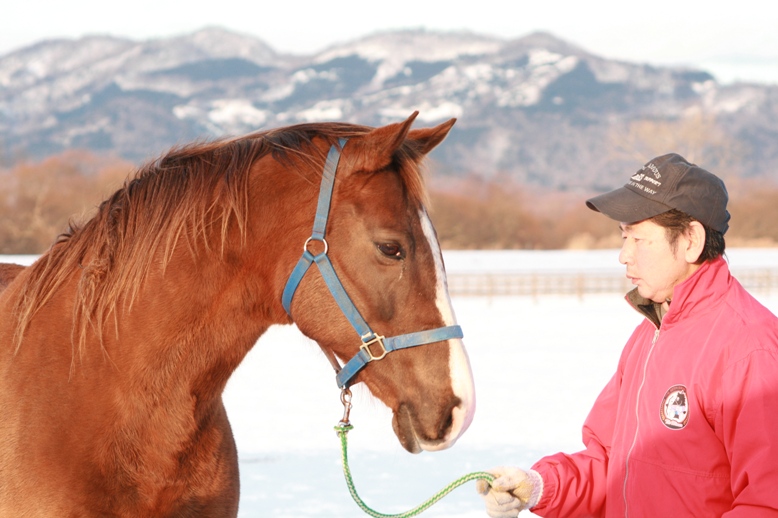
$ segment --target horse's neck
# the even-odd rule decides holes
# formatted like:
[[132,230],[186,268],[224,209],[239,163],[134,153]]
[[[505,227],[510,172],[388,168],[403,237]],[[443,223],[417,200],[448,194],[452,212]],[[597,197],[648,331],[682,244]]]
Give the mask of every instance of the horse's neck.
[[[115,324],[109,322],[104,334],[109,356],[115,351],[133,351],[121,360],[160,388],[178,385],[184,386],[204,400],[220,394],[228,378],[260,336],[272,324],[261,313],[252,308],[252,304],[261,304],[262,301],[250,301],[247,292],[252,292],[249,280],[241,280],[238,272],[221,271],[228,268],[214,258],[198,265],[171,262],[164,273],[149,276],[130,309],[126,310],[118,306]],[[109,328],[118,324],[118,333]]]

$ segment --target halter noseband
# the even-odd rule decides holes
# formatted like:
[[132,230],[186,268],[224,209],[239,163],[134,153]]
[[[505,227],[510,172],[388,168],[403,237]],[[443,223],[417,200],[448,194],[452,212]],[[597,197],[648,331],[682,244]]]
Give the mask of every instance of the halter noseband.
[[[341,310],[359,335],[362,342],[359,352],[341,368],[334,356],[327,354],[336,371],[336,382],[340,388],[348,388],[353,377],[371,361],[380,360],[393,351],[446,340],[463,337],[461,327],[457,325],[443,327],[386,338],[373,332],[350,299],[338,277],[327,254],[328,250],[325,234],[336,171],[341,152],[348,139],[339,139],[338,145],[331,146],[325,163],[312,234],[305,242],[302,256],[289,277],[282,296],[282,305],[291,318],[291,303],[298,286],[311,264],[316,264],[327,286]],[[322,241],[325,250],[315,256],[308,251],[308,244],[312,241]]]

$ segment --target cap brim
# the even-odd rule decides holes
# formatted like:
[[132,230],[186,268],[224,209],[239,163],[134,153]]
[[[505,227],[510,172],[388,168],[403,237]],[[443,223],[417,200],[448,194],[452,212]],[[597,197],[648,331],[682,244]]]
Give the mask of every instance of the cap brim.
[[586,205],[591,209],[602,213],[610,218],[620,222],[632,223],[644,220],[671,210],[671,207],[649,199],[623,186],[622,188],[597,196],[586,201]]

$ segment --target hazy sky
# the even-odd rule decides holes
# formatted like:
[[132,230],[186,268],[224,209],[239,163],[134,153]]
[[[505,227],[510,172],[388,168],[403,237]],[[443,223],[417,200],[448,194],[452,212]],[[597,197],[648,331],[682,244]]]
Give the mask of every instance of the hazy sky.
[[736,2],[711,2],[707,0],[657,0],[645,2],[630,2],[623,0],[537,0],[532,2],[515,0],[439,1],[411,0],[372,1],[216,0],[209,1],[135,0],[131,2],[111,2],[91,0],[28,0],[5,2],[0,19],[0,55],[44,39],[64,37],[75,38],[89,34],[107,34],[139,40],[185,34],[212,24],[259,37],[279,52],[314,53],[334,43],[347,41],[379,31],[408,28],[425,28],[435,30],[462,30],[508,38],[515,38],[543,29],[602,57],[659,65],[676,64],[692,65],[712,72],[722,82],[741,80],[778,83],[778,3],[767,0],[740,0]]

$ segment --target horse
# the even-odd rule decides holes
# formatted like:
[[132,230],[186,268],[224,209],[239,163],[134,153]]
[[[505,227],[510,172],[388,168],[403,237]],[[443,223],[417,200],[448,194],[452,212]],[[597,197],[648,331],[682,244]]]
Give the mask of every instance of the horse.
[[[418,111],[407,119],[375,128],[342,122],[305,123],[238,136],[179,145],[139,168],[82,223],[72,225],[30,267],[14,269],[15,278],[0,295],[0,516],[236,517],[240,496],[237,451],[221,396],[228,378],[269,326],[292,324],[318,344],[337,369],[342,361],[351,373],[336,380],[343,390],[359,382],[392,411],[392,427],[401,445],[411,453],[449,448],[469,426],[476,404],[469,362],[448,296],[443,258],[427,210],[428,202],[422,174],[425,156],[446,138],[455,119],[431,127],[411,128]],[[299,377],[290,354],[288,384]],[[304,265],[317,264],[321,275]],[[371,331],[356,336],[365,325]]]

